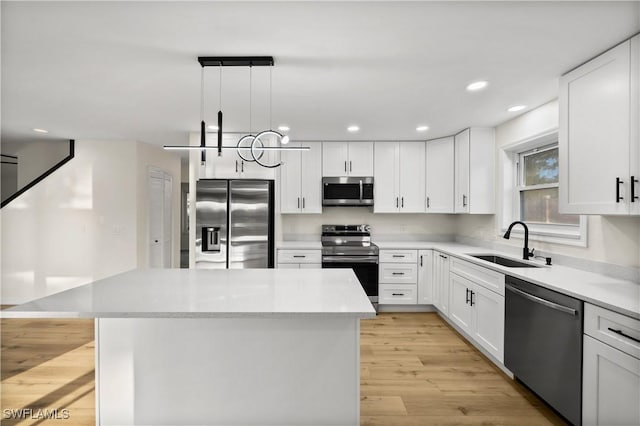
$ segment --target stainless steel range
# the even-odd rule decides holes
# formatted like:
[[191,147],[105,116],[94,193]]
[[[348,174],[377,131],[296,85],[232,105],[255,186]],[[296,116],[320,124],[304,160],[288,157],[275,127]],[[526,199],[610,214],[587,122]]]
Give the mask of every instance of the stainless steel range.
[[377,246],[371,242],[370,225],[323,225],[321,238],[322,248],[322,268],[348,268],[353,269],[367,295],[372,302],[378,302],[378,260],[379,250]]

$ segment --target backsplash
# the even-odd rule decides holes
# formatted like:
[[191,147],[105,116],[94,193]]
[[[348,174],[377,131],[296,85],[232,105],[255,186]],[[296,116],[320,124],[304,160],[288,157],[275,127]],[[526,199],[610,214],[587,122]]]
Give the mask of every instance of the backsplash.
[[453,241],[455,230],[456,219],[454,215],[438,214],[373,214],[372,209],[364,207],[325,207],[322,214],[302,215],[281,215],[281,240],[320,240],[321,224],[366,224],[371,225],[372,241]]

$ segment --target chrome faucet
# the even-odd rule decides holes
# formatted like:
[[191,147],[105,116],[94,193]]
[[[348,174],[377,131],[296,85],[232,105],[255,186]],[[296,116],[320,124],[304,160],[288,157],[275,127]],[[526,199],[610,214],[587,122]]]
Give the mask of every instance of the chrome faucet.
[[533,256],[535,248],[529,251],[528,244],[528,236],[529,232],[528,227],[524,222],[520,221],[514,221],[509,225],[508,229],[502,238],[509,239],[512,228],[518,223],[524,227],[524,238],[523,259],[525,260],[529,260],[529,257]]

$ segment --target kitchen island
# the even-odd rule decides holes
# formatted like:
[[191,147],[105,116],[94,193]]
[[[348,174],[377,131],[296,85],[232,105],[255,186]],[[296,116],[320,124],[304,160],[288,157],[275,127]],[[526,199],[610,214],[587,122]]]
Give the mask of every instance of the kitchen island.
[[213,270],[169,269],[165,270],[134,270],[2,311],[2,318],[95,318],[96,364],[96,423],[102,425],[249,424],[272,425],[359,425],[359,320],[376,316],[353,271],[338,269],[308,271],[291,269]]

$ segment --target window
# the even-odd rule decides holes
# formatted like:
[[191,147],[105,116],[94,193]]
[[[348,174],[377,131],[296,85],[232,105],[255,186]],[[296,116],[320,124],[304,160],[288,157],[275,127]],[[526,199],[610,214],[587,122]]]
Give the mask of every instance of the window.
[[559,172],[557,132],[552,133],[505,147],[501,150],[502,170],[504,191],[501,226],[503,233],[511,222],[518,220],[525,222],[529,227],[531,239],[573,245],[586,246],[586,220],[584,216],[559,213]]
[[518,167],[519,171],[518,184],[520,212],[519,219],[528,223],[537,224],[549,224],[578,226],[580,222],[580,215],[559,214],[558,193],[558,180],[559,168],[557,143],[543,148],[536,148],[519,154]]

